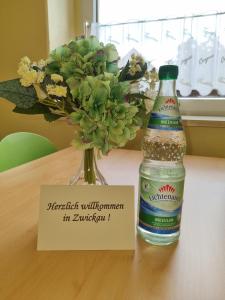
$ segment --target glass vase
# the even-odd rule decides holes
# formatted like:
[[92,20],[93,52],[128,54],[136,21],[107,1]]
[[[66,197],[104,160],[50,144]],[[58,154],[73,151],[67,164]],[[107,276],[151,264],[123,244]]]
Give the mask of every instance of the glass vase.
[[104,177],[101,173],[97,165],[96,158],[96,154],[94,148],[90,148],[92,149],[85,149],[83,153],[83,157],[79,168],[76,174],[70,178],[69,184],[72,185],[107,185],[107,183]]

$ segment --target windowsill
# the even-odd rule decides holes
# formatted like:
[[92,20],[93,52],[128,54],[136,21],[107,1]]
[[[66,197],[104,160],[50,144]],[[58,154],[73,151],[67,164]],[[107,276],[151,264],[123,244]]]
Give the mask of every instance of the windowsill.
[[[223,97],[207,97],[209,98],[199,97],[194,98],[182,97],[184,98],[179,98],[180,104],[180,111],[183,116],[187,116],[189,119],[189,116],[194,116],[192,117],[200,119],[199,118],[198,116],[202,116],[207,119],[205,120],[208,121],[214,121],[214,119],[210,119],[210,118],[215,116],[215,121],[224,121],[220,119],[225,117],[225,98]],[[216,118],[219,117],[219,119]]]
[[225,117],[219,116],[188,116],[184,115],[186,116],[182,116],[183,125],[189,127],[187,126],[194,127],[208,127],[221,128],[225,128]]

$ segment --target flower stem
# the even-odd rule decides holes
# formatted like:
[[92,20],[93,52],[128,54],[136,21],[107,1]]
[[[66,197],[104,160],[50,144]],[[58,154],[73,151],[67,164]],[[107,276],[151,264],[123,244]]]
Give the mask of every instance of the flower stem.
[[96,179],[94,167],[94,149],[92,148],[90,149],[86,149],[84,152],[84,175],[85,181],[89,184],[96,184]]

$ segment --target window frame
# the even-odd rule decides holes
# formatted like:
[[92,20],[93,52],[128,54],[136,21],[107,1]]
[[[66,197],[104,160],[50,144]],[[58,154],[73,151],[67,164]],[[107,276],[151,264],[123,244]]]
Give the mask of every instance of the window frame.
[[[220,121],[224,118],[225,123],[225,97],[207,96],[209,97],[178,97],[180,104],[180,110],[183,117],[184,115],[186,119],[189,116],[201,116],[200,120],[203,116],[208,117],[220,117]],[[81,19],[82,23],[88,22],[89,26],[92,22],[94,23],[98,22],[98,0],[80,0],[81,4]]]

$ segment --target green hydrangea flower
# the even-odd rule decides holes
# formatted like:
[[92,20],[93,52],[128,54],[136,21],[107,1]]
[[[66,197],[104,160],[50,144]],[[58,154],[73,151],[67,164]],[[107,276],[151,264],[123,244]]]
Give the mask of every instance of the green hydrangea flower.
[[16,104],[15,112],[22,113],[43,113],[47,120],[52,121],[60,117],[70,118],[75,125],[76,131],[73,142],[76,147],[80,149],[98,148],[103,154],[107,154],[111,149],[124,146],[130,140],[134,138],[138,129],[144,125],[147,114],[145,102],[148,97],[144,92],[137,89],[133,92],[136,83],[143,80],[149,84],[150,89],[155,89],[155,85],[158,78],[155,68],[149,73],[147,69],[147,64],[141,56],[132,56],[123,69],[118,69],[119,56],[116,47],[112,44],[102,45],[95,36],[85,38],[77,38],[68,43],[57,48],[51,52],[46,61],[42,60],[37,63],[31,63],[30,59],[26,57],[21,60],[18,71],[19,79],[0,83],[0,96],[7,99]]

